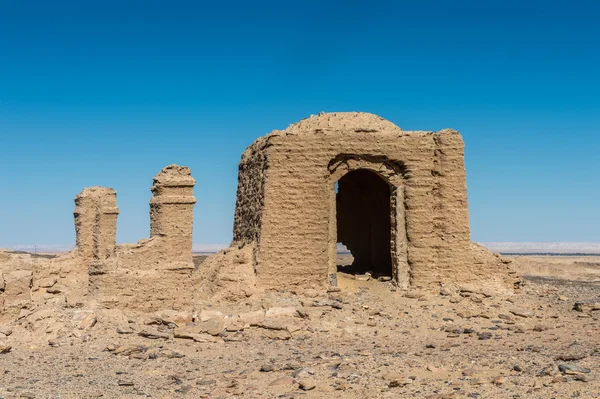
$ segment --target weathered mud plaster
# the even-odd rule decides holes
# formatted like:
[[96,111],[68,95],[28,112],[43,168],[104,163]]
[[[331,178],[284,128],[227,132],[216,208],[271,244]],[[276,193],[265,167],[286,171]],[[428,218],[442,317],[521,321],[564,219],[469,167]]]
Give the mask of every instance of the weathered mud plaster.
[[[253,245],[253,261],[258,287],[266,288],[335,284],[336,258],[336,242],[341,241],[354,251],[358,260],[374,263],[390,262],[393,278],[400,287],[457,282],[471,282],[509,287],[514,280],[507,274],[508,268],[498,257],[474,247],[470,240],[464,159],[464,143],[459,133],[449,128],[438,132],[406,131],[375,115],[364,113],[324,113],[301,121],[282,131],[275,131],[257,140],[243,153],[239,168],[239,178],[234,227],[234,246]],[[369,221],[353,220],[352,200],[343,199],[354,196],[354,201],[380,201],[362,207],[363,214],[372,214],[376,207],[381,210],[382,200],[390,201],[382,207],[389,215],[378,214]],[[376,195],[368,193],[381,186],[382,180],[388,187]],[[390,233],[381,232],[380,223],[389,224]],[[351,180],[352,174],[370,172],[362,178]],[[363,234],[359,230],[371,228],[371,234]],[[339,189],[336,200],[335,186],[338,181]],[[358,196],[360,190],[366,191],[364,195]],[[389,246],[380,240],[389,240]],[[390,250],[388,255],[381,248]],[[338,234],[338,226],[344,229]]]

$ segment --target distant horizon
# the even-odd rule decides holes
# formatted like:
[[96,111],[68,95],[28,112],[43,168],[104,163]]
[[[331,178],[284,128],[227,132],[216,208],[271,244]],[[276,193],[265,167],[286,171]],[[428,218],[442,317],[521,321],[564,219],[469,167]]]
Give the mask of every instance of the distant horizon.
[[[507,254],[541,254],[545,253],[552,254],[600,254],[600,242],[476,242],[481,245],[496,253]],[[44,253],[62,253],[70,251],[75,248],[75,244],[65,245],[44,244],[4,245],[0,244],[0,250],[21,251],[31,253],[35,252]],[[215,253],[223,249],[227,248],[230,244],[206,244],[194,243],[192,249],[192,253]],[[350,252],[342,245],[338,243],[338,253],[345,253]]]

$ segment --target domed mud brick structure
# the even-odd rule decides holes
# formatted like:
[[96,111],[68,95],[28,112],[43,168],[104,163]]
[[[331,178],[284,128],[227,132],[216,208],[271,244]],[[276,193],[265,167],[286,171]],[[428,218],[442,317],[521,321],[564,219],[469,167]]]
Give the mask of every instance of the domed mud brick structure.
[[254,267],[258,286],[269,288],[282,288],[295,285],[336,284],[337,242],[345,244],[354,257],[353,269],[362,272],[370,271],[376,275],[389,275],[400,286],[440,284],[444,282],[473,281],[505,285],[506,267],[497,257],[470,242],[463,140],[458,132],[447,128],[438,132],[406,131],[376,115],[364,113],[324,113],[301,121],[282,131],[275,131],[257,140],[244,152],[239,168],[239,178],[234,228],[234,244],[238,246],[252,245]]

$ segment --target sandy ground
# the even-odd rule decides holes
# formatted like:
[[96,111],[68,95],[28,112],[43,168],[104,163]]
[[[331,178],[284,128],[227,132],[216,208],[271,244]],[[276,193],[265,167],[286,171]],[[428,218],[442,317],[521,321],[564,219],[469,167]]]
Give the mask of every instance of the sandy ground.
[[[233,398],[600,398],[600,311],[573,309],[575,302],[600,298],[600,257],[512,257],[517,268],[525,277],[525,285],[515,296],[480,292],[471,287],[440,287],[440,291],[396,291],[390,283],[339,273],[340,292],[320,292],[309,290],[252,296],[242,303],[205,303],[198,307],[195,315],[169,313],[156,315],[68,308],[36,309],[0,330],[0,387],[1,398]],[[203,327],[203,332],[185,326],[187,316]]]

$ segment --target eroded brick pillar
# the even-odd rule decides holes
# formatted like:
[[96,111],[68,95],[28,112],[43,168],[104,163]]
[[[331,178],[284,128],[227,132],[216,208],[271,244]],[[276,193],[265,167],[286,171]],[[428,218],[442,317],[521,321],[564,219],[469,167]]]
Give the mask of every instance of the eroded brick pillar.
[[196,180],[191,176],[190,168],[176,165],[169,165],[164,168],[155,176],[152,191],[154,195],[150,202],[150,212],[151,224],[150,233],[151,237],[161,237],[161,252],[170,262],[187,263],[193,267],[192,258],[192,242],[193,208],[196,200],[193,194],[193,188]]
[[99,267],[98,262],[102,262],[115,253],[116,239],[116,227],[119,211],[116,204],[116,194],[115,190],[104,187],[92,187],[84,189],[81,193],[76,196],[75,201],[76,207],[74,212],[76,233],[76,242],[77,248],[88,265],[95,264]]

